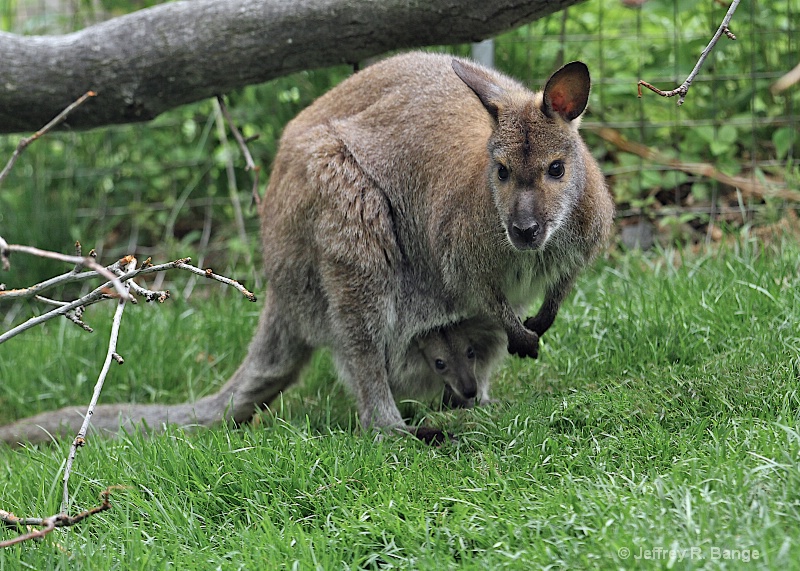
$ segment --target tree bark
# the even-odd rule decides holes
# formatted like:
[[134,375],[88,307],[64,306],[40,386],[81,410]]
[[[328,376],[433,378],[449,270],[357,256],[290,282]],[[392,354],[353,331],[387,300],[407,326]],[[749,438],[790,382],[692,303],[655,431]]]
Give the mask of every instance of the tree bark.
[[583,0],[194,0],[169,3],[118,17],[64,36],[23,36],[0,32],[0,133],[36,130],[88,89],[99,94],[71,114],[66,124],[72,128],[89,128],[103,125],[150,120],[168,109],[300,70],[354,62],[394,49],[477,41],[557,11]]

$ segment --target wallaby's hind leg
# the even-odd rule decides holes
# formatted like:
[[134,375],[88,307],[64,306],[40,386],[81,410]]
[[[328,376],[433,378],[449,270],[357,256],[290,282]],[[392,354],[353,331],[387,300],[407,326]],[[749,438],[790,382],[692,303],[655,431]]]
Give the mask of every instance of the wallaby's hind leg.
[[[268,291],[267,300],[245,360],[227,383],[217,392],[195,402],[172,405],[146,404],[112,404],[100,405],[95,408],[90,429],[102,433],[116,434],[120,428],[143,430],[145,425],[149,431],[160,432],[166,424],[207,426],[226,420],[245,422],[253,416],[258,408],[263,408],[283,390],[295,381],[312,353],[307,344],[292,334],[292,328],[281,311],[279,302]],[[0,427],[0,440],[10,444],[47,442],[54,435],[75,436],[83,421],[86,407],[70,406],[54,411],[50,411]]]

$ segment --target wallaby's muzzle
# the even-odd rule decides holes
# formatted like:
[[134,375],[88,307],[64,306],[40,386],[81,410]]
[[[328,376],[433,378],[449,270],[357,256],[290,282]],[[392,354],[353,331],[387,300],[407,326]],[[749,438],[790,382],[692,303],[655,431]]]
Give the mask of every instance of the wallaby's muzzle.
[[460,387],[450,387],[455,393],[468,400],[477,397],[477,383],[476,379],[472,378],[465,382],[462,382]]
[[537,221],[533,221],[528,224],[522,223],[513,223],[509,234],[513,245],[519,249],[536,248],[538,243],[540,235],[542,235],[542,227]]

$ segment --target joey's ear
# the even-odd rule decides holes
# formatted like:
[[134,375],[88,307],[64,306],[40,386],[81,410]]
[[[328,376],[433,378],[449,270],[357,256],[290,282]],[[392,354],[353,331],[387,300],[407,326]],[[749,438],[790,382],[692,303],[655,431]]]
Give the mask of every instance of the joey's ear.
[[451,65],[458,76],[478,97],[488,112],[496,119],[498,118],[499,101],[504,91],[501,87],[497,85],[485,71],[468,63],[454,59]]
[[565,65],[550,77],[545,87],[543,96],[542,111],[551,118],[557,115],[569,122],[579,117],[585,109],[588,101],[590,86],[590,78],[588,68],[583,62],[575,61]]

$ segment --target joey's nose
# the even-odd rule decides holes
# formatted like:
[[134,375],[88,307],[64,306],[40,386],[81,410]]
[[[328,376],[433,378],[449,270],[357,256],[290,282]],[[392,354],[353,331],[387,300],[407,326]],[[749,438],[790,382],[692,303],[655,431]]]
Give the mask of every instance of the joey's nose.
[[540,232],[541,228],[537,222],[532,222],[529,226],[519,227],[516,223],[512,225],[512,232],[517,239],[525,243],[531,243],[536,239]]
[[474,384],[469,386],[464,386],[462,392],[462,396],[467,399],[471,399],[476,397],[477,393],[477,388]]

